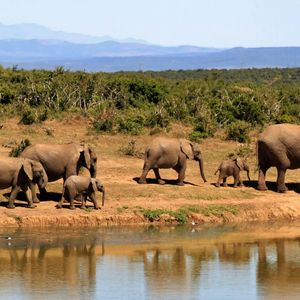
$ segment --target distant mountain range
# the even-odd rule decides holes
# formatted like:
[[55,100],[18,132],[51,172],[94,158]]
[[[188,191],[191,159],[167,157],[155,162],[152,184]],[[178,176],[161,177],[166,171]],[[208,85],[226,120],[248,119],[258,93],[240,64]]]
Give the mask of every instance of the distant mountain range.
[[73,43],[87,44],[100,43],[106,41],[113,41],[129,43],[133,42],[136,43],[146,43],[148,42],[139,39],[129,38],[121,40],[115,39],[109,36],[95,36],[59,31],[52,30],[44,26],[38,24],[30,23],[7,25],[0,23],[0,39],[13,39],[28,40],[37,39],[48,40],[46,39],[52,40],[65,41]]
[[63,65],[66,69],[75,70],[98,71],[126,71],[153,70],[158,71],[171,69],[176,70],[180,69],[245,68],[284,67],[300,67],[300,47],[237,48],[227,49],[221,49],[192,46],[165,47],[151,44],[145,41],[129,38],[125,40],[117,40],[108,36],[99,37],[51,30],[43,26],[35,24],[4,25],[0,23],[0,64],[7,67],[16,66],[20,68],[31,69],[35,68],[52,69]]

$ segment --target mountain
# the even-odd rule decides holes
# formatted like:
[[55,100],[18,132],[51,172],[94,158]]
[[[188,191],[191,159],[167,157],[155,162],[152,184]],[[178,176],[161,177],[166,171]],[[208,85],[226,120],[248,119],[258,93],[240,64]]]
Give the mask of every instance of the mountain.
[[35,24],[27,24],[5,25],[0,23],[0,65],[9,67],[17,65],[22,68],[31,69],[36,68],[53,69],[58,66],[63,66],[68,69],[73,70],[100,71],[124,71],[153,70],[157,71],[171,69],[175,70],[184,69],[258,68],[271,67],[300,67],[300,47],[281,47],[247,48],[217,49],[185,45],[174,47],[165,47],[130,38],[119,41],[108,36],[98,37],[60,31],[54,31],[43,26]]
[[104,57],[117,57],[140,56],[176,55],[200,55],[209,52],[219,51],[214,49],[191,46],[165,47],[153,45],[134,43],[121,43],[113,41],[107,41],[95,44],[77,44],[63,41],[53,40],[41,40],[37,39],[31,40],[21,40],[15,39],[13,40],[0,40],[0,57],[1,61],[27,59],[38,59],[42,58],[55,59],[65,59]]
[[35,39],[64,41],[74,43],[85,44],[89,44],[98,43],[106,41],[115,41],[129,43],[148,43],[145,41],[132,38],[128,38],[123,40],[118,40],[113,38],[109,36],[100,36],[100,37],[82,34],[59,31],[52,30],[44,26],[32,23],[17,24],[11,25],[5,25],[0,22],[0,40],[10,39],[29,40]]

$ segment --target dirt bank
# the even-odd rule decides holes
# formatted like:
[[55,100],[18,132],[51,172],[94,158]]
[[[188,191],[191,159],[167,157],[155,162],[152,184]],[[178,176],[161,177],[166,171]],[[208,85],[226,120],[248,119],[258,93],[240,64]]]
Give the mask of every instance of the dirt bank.
[[[240,146],[236,143],[214,139],[207,139],[201,144],[204,160],[204,166],[208,183],[203,183],[200,177],[197,163],[189,161],[186,173],[185,186],[181,187],[174,184],[176,173],[172,170],[162,170],[161,175],[166,180],[166,184],[162,186],[154,183],[152,171],[148,176],[148,184],[144,185],[137,184],[136,180],[140,175],[144,160],[136,156],[125,156],[123,150],[128,146],[130,141],[135,140],[137,151],[141,152],[152,137],[147,135],[139,137],[120,135],[102,135],[89,132],[86,120],[79,118],[69,119],[61,121],[48,121],[42,125],[23,126],[17,124],[16,119],[9,119],[4,122],[0,133],[0,156],[7,156],[10,150],[24,138],[28,138],[33,143],[50,143],[85,142],[91,144],[96,150],[99,156],[98,165],[98,176],[105,185],[107,192],[107,200],[105,205],[99,212],[92,209],[70,211],[67,204],[61,210],[54,208],[60,197],[62,186],[62,180],[48,184],[47,189],[49,193],[47,197],[42,199],[35,209],[27,209],[21,196],[16,202],[16,208],[12,210],[6,208],[8,190],[1,190],[0,217],[0,226],[24,227],[35,226],[97,226],[157,223],[164,224],[183,222],[193,224],[212,223],[216,224],[224,223],[284,220],[300,219],[300,198],[298,181],[300,170],[288,171],[286,178],[290,191],[284,194],[279,194],[274,191],[275,187],[276,173],[273,169],[267,175],[270,191],[260,192],[255,189],[257,175],[254,171],[256,163],[254,154],[255,136],[251,145],[253,151],[248,160],[251,170],[251,177],[254,181],[246,182],[246,187],[235,189],[231,187],[223,188],[216,188],[213,184],[217,181],[214,173],[220,162],[228,153],[233,152]],[[172,131],[167,134],[174,136],[184,136],[186,128],[174,127]]]

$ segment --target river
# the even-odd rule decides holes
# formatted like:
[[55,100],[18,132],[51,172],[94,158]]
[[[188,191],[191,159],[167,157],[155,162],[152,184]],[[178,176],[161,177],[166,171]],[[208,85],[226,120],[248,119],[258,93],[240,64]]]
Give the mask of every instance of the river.
[[209,227],[131,227],[47,229],[0,229],[0,281],[1,299],[181,299],[299,299],[300,291],[300,223],[261,224]]

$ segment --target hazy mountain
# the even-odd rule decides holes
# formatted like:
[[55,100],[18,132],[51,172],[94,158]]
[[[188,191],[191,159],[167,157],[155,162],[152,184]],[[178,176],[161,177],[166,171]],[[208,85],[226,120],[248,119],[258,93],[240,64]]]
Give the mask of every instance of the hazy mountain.
[[122,41],[117,41],[108,36],[99,37],[51,30],[43,26],[35,24],[4,25],[0,23],[0,64],[7,66],[17,65],[22,68],[32,69],[37,68],[53,69],[58,66],[64,66],[68,69],[75,70],[100,71],[129,71],[146,70],[189,69],[236,68],[288,67],[300,67],[300,47],[239,48],[225,49],[206,48],[194,46],[165,47],[148,43],[130,38]]
[[95,44],[77,44],[63,41],[53,40],[0,40],[0,60],[4,61],[11,60],[48,58],[51,59],[68,58],[66,59],[82,58],[107,57],[149,56],[168,55],[198,55],[217,51],[216,49],[204,48],[192,46],[165,47],[153,45],[134,43],[122,43],[111,41],[107,41]]
[[65,41],[73,43],[88,44],[99,43],[105,41],[115,41],[129,43],[148,43],[145,41],[131,38],[120,40],[115,39],[109,36],[99,36],[101,37],[87,35],[83,34],[73,33],[52,30],[44,26],[32,23],[17,24],[11,25],[5,25],[0,22],[0,40],[8,39],[12,39],[29,40],[33,39],[54,40]]
[[50,57],[48,58],[22,58],[6,60],[0,59],[0,63],[4,66],[9,66],[18,65],[19,68],[32,69],[34,68],[53,69],[58,66],[63,66],[67,69],[74,70],[99,71],[106,71],[110,72],[119,71],[140,71],[153,70],[158,71],[171,69],[176,70],[183,69],[213,69],[252,68],[277,67],[283,68],[288,67],[300,67],[300,47],[287,47],[285,48],[235,48],[215,53],[206,53],[199,55],[172,55],[150,56],[107,57],[83,58],[68,58],[62,59]]

